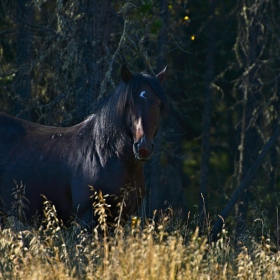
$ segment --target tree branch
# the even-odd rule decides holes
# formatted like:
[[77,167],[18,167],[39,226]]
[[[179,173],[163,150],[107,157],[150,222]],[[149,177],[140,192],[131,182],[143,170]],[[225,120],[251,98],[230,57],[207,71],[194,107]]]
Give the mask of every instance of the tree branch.
[[14,33],[17,31],[15,30],[5,30],[0,32],[0,36],[6,35],[9,34]]
[[221,231],[224,221],[228,216],[230,212],[239,199],[244,190],[249,187],[255,176],[264,159],[277,140],[280,134],[280,123],[278,123],[274,132],[267,143],[264,146],[261,152],[258,156],[256,160],[247,174],[244,179],[240,184],[238,188],[235,191],[231,199],[218,217],[211,232],[211,240],[216,242],[218,233]]

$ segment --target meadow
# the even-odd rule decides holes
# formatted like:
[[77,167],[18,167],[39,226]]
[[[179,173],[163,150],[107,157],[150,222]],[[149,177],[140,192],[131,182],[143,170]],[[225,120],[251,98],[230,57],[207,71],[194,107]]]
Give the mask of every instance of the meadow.
[[214,243],[209,242],[209,235],[200,236],[198,229],[189,221],[184,222],[175,216],[171,209],[159,215],[157,222],[153,219],[142,220],[136,217],[122,225],[120,215],[113,226],[108,227],[107,223],[108,207],[106,197],[96,193],[97,200],[94,205],[94,211],[98,218],[98,223],[93,230],[87,230],[83,228],[73,218],[72,227],[65,228],[57,215],[55,208],[48,199],[44,203],[44,218],[40,220],[33,220],[32,224],[24,222],[24,202],[22,198],[14,204],[14,215],[2,216],[5,222],[0,231],[0,279],[142,279],[149,280],[198,279],[280,279],[280,257],[275,245],[268,237],[261,236],[254,238],[247,235],[246,242],[235,244],[227,231],[223,229],[219,240]]

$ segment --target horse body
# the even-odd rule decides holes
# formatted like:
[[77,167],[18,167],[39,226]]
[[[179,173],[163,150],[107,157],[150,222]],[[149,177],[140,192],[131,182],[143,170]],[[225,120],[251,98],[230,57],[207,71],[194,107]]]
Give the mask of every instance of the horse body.
[[[77,215],[84,223],[89,224],[95,220],[92,214],[92,192],[89,185],[105,194],[120,196],[123,189],[129,186],[133,188],[126,203],[123,214],[130,215],[140,206],[145,193],[145,184],[143,170],[144,162],[150,158],[154,149],[153,138],[158,130],[160,114],[159,104],[165,103],[164,96],[159,81],[164,78],[165,70],[157,78],[142,73],[136,77],[131,75],[125,65],[122,69],[123,83],[99,106],[96,112],[81,123],[71,127],[50,127],[32,123],[0,113],[0,196],[3,200],[2,207],[8,213],[14,200],[12,193],[15,186],[14,180],[25,185],[25,195],[29,201],[29,211],[25,212],[28,219],[42,211],[42,194],[48,198],[56,207],[58,215],[67,224],[72,213]],[[110,195],[107,199],[107,203],[112,205],[111,211],[114,218],[117,214],[117,201]],[[146,99],[142,98],[145,91]]]

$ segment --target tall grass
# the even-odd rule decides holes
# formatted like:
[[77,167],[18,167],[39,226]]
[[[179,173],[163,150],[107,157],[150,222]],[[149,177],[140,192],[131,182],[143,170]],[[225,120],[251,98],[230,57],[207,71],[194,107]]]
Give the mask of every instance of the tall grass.
[[[46,200],[44,204],[44,217],[39,227],[29,226],[19,221],[18,217],[12,216],[6,218],[5,227],[0,230],[0,279],[136,279],[167,280],[178,279],[280,279],[280,255],[271,251],[270,240],[263,237],[259,242],[250,237],[246,239],[246,245],[234,246],[231,242],[225,229],[219,241],[212,244],[207,243],[207,236],[199,237],[198,229],[192,230],[185,224],[175,222],[172,211],[161,216],[157,224],[152,220],[146,221],[144,226],[140,223],[138,218],[133,218],[127,225],[122,225],[117,221],[114,230],[108,228],[106,224],[108,207],[105,197],[100,193],[95,193],[96,200],[95,207],[95,212],[99,217],[99,223],[90,233],[75,223],[68,229],[64,228],[58,217],[54,206]],[[21,209],[26,209],[20,203]],[[19,213],[19,217],[25,217]]]

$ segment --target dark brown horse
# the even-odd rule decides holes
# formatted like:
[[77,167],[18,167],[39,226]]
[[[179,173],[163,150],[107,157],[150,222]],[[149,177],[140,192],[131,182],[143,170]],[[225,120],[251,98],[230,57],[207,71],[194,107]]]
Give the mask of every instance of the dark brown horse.
[[[2,200],[2,210],[8,214],[11,209],[11,205],[14,200],[12,193],[15,186],[14,180],[25,185],[25,195],[29,201],[29,211],[25,214],[29,220],[33,215],[42,213],[42,199],[41,194],[45,195],[56,207],[59,216],[67,225],[70,217],[74,212],[83,223],[90,224],[96,220],[92,213],[92,205],[90,185],[96,190],[101,190],[103,194],[113,194],[120,197],[122,189],[128,186],[136,188],[129,195],[123,215],[131,215],[141,205],[142,199],[145,194],[145,184],[143,172],[143,164],[152,156],[154,149],[154,144],[153,140],[159,128],[160,117],[166,105],[166,96],[161,86],[166,73],[166,68],[155,77],[144,73],[132,75],[125,65],[121,70],[122,82],[111,95],[106,98],[98,107],[95,113],[81,123],[71,127],[49,127],[26,121],[4,114],[0,112],[0,196]],[[116,201],[109,197],[107,202],[112,205],[111,212],[113,216],[117,215],[117,208]]]

